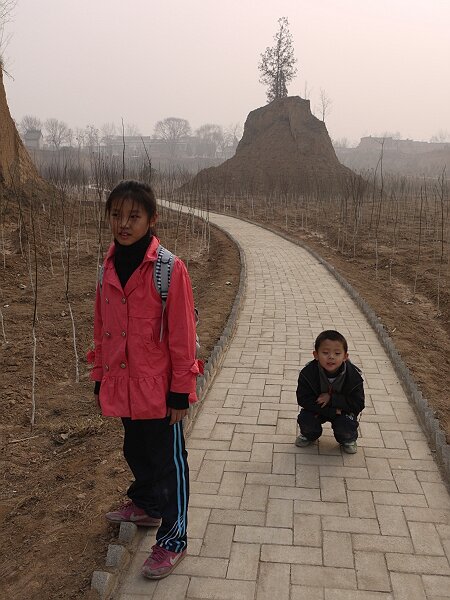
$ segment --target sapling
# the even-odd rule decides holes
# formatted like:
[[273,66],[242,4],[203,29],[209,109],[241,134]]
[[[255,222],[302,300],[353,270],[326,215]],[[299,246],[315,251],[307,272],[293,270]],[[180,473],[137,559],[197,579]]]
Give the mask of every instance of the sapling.
[[30,271],[30,275],[33,291],[33,296],[34,300],[33,305],[32,334],[33,345],[32,370],[31,408],[30,429],[31,431],[35,423],[36,405],[35,393],[36,383],[36,364],[37,344],[36,327],[37,319],[38,283],[38,270],[37,249],[33,208],[30,206],[30,212],[32,235],[33,242],[34,264],[35,269],[34,274],[34,286],[33,283],[33,279],[31,275],[31,255],[29,260]]
[[[70,263],[71,248],[72,228],[74,216],[73,204],[67,196],[67,181],[64,177],[60,182],[60,205],[62,213],[62,224],[63,226],[62,239],[60,243],[61,258],[65,285],[65,297],[71,321],[75,363],[75,382],[79,383],[79,359],[76,340],[76,328],[69,291],[71,270],[71,261]],[[68,230],[66,227],[66,204],[68,205],[69,213],[69,217]]]
[[420,199],[419,222],[419,234],[417,250],[417,255],[415,273],[413,293],[413,299],[416,294],[418,275],[421,257],[422,241],[422,213],[423,209],[424,197],[426,193],[426,184],[424,184],[424,188],[421,186],[420,193]]
[[438,266],[437,289],[437,310],[440,311],[441,289],[441,276],[442,268],[444,260],[444,228],[445,230],[444,200],[447,190],[445,176],[445,169],[444,167],[442,174],[438,180],[437,193],[440,203],[440,209],[441,207],[440,215],[441,219],[440,220],[441,224],[440,233],[440,253]]
[[8,342],[6,335],[4,324],[4,320],[3,313],[1,307],[0,308],[0,321],[2,332],[3,340],[6,345]]

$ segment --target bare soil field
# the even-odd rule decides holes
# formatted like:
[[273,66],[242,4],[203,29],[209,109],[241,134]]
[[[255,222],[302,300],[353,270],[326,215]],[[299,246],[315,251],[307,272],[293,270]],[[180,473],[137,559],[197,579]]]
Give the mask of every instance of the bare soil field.
[[[0,329],[2,343],[0,357],[2,421],[0,425],[0,471],[2,478],[0,497],[0,542],[4,559],[0,567],[0,597],[12,600],[75,599],[96,597],[88,588],[92,571],[103,568],[108,544],[115,539],[117,529],[104,521],[103,515],[124,498],[131,477],[122,457],[121,423],[99,417],[95,408],[84,355],[92,340],[92,314],[96,275],[96,230],[82,228],[72,259],[70,293],[77,333],[77,348],[80,355],[80,383],[75,383],[75,365],[71,322],[65,295],[60,246],[49,220],[47,230],[43,221],[37,234],[39,259],[36,362],[36,425],[30,430],[31,394],[33,293],[26,259],[27,245],[18,233],[17,221],[6,224],[6,262],[1,266],[0,303],[6,340]],[[438,311],[433,286],[423,272],[417,292],[413,294],[414,264],[408,251],[397,251],[394,265],[390,262],[389,237],[380,233],[378,267],[375,271],[373,252],[368,248],[354,256],[336,251],[332,219],[318,231],[302,229],[298,224],[272,212],[270,221],[256,210],[247,210],[241,203],[240,214],[304,242],[331,264],[349,281],[378,315],[446,431],[450,436],[450,411],[448,395],[442,391],[442,380],[450,371],[450,311],[448,289],[443,287]],[[212,228],[209,255],[186,236],[190,225],[184,221],[178,224],[161,222],[159,235],[163,244],[176,251],[188,264],[201,317],[199,330],[203,355],[207,356],[224,326],[237,290],[240,267],[238,251],[225,235]],[[423,246],[424,254],[433,250]]]
[[[0,357],[1,386],[0,463],[0,540],[2,559],[0,566],[0,597],[10,600],[67,600],[97,597],[89,588],[92,571],[103,568],[108,544],[116,538],[117,528],[106,523],[103,514],[123,501],[131,476],[122,455],[122,434],[120,421],[99,417],[93,398],[93,385],[89,380],[85,354],[92,341],[93,305],[96,281],[96,232],[94,228],[79,228],[76,248],[73,239],[70,296],[76,327],[77,348],[80,359],[80,382],[75,384],[75,363],[71,320],[66,300],[60,246],[55,237],[51,220],[41,219],[38,224],[38,297],[36,331],[36,425],[30,430],[33,343],[32,339],[33,295],[27,263],[20,249],[27,255],[27,242],[23,230],[20,237],[16,221],[5,221],[5,263],[1,266],[0,303],[4,329]],[[199,334],[202,346],[201,354],[205,359],[221,334],[231,309],[239,283],[240,265],[238,249],[222,232],[212,228],[209,254],[206,248],[199,248],[184,235],[190,228],[183,219],[180,223],[162,222],[157,230],[162,243],[173,250],[177,236],[176,252],[188,265],[200,314]]]

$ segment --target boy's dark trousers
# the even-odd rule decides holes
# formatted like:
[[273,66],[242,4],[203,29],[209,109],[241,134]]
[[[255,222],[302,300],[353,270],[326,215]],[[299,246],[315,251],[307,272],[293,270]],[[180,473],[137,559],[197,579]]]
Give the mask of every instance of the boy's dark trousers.
[[180,552],[186,548],[187,513],[189,494],[189,470],[181,421],[169,426],[169,418],[160,419],[134,420],[122,418],[125,433],[123,450],[125,458],[135,478],[127,493],[130,499],[150,516],[163,518],[156,537],[157,544],[173,552]]
[[300,428],[301,434],[311,441],[314,441],[320,437],[323,431],[322,424],[328,421],[332,423],[331,424],[336,441],[340,444],[345,444],[355,441],[358,437],[358,423],[355,416],[350,414],[340,414],[331,419],[325,418],[318,414],[303,408],[302,408],[298,416],[297,420]]

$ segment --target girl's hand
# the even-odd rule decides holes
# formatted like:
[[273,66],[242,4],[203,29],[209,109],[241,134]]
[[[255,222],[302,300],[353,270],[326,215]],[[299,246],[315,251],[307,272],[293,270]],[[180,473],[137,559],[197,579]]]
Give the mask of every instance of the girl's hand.
[[188,409],[177,409],[169,407],[167,409],[167,416],[170,417],[170,423],[168,424],[172,425],[180,421],[187,415],[188,411]]
[[331,398],[331,397],[329,393],[323,393],[317,398],[316,403],[319,404],[322,408],[324,407],[328,404]]

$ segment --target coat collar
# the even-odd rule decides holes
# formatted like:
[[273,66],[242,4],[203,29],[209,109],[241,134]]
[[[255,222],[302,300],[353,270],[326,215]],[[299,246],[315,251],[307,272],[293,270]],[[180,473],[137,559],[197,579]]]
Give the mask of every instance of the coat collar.
[[[143,262],[153,261],[152,262],[156,261],[157,255],[157,249],[160,244],[159,240],[154,234],[145,255]],[[113,241],[109,247],[106,256],[106,265],[108,268],[113,265],[112,259],[115,253],[115,245]]]
[[[157,237],[153,236],[145,255],[140,268],[136,269],[126,284],[124,292],[128,295],[139,285],[142,283],[142,278],[141,271],[142,265],[148,262],[155,262],[157,257],[157,249],[160,243]],[[115,246],[114,242],[112,242],[108,249],[106,256],[104,265],[105,269],[105,278],[107,277],[110,284],[119,289],[122,290],[122,289],[119,279],[115,270],[114,262]]]

